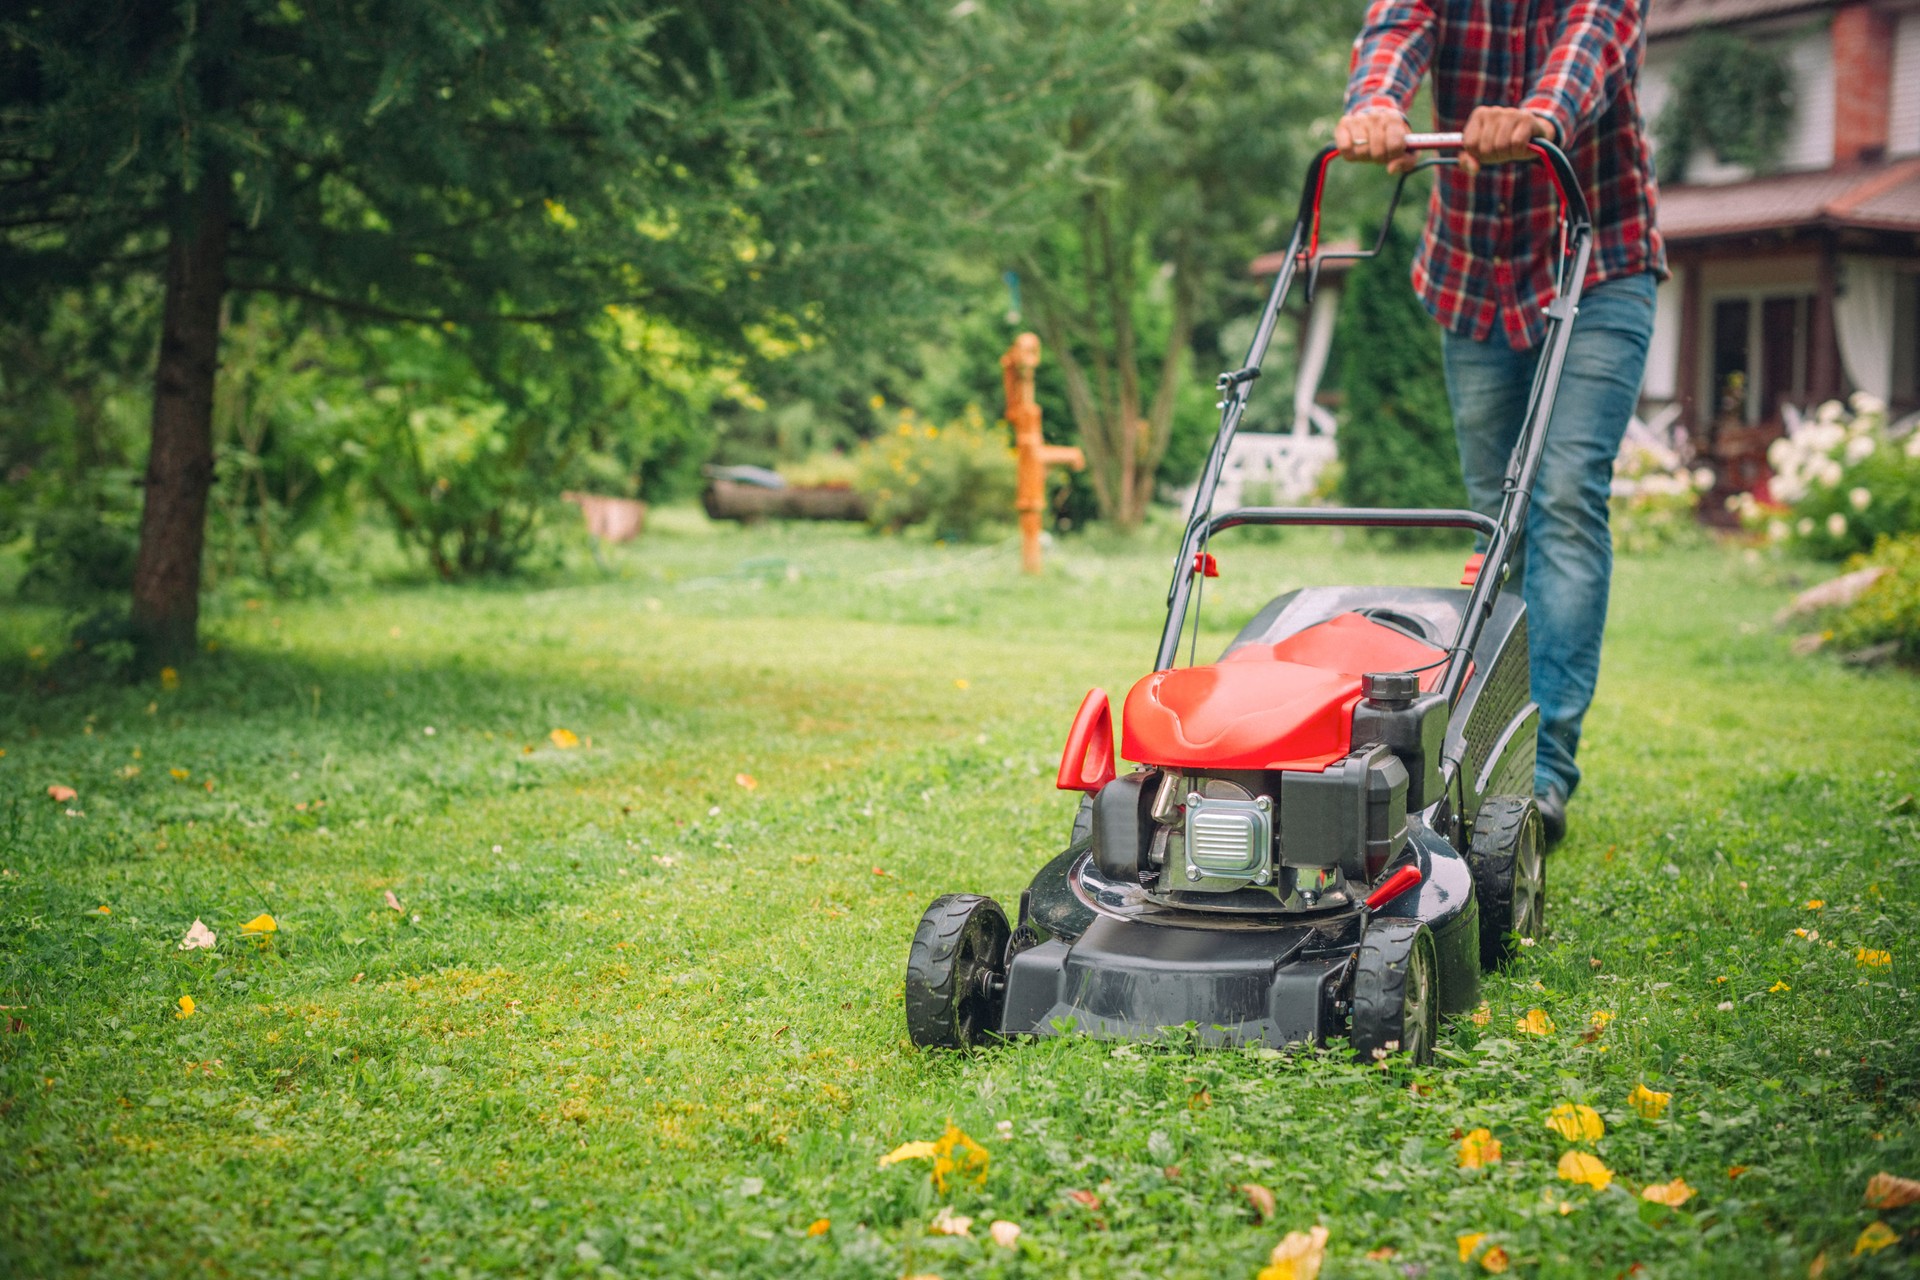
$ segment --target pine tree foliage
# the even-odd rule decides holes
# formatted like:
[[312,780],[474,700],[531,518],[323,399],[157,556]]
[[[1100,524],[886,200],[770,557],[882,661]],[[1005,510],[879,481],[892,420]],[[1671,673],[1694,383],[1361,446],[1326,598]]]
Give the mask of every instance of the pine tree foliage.
[[1344,289],[1334,341],[1340,353],[1342,401],[1337,439],[1342,466],[1341,497],[1349,506],[1454,507],[1465,504],[1443,368],[1440,331],[1408,284],[1415,240],[1396,224],[1389,224],[1379,256],[1355,267]]

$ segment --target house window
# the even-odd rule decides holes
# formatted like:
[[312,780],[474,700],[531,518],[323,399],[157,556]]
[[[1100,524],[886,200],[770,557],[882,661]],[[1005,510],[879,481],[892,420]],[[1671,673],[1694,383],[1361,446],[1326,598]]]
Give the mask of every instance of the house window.
[[1892,374],[1892,408],[1902,414],[1920,407],[1920,276],[1910,272],[1902,272],[1897,279],[1894,330],[1894,348]]
[[1782,404],[1803,406],[1807,398],[1812,295],[1754,292],[1716,298],[1712,303],[1711,362],[1713,415],[1715,423],[1745,426],[1780,423]]

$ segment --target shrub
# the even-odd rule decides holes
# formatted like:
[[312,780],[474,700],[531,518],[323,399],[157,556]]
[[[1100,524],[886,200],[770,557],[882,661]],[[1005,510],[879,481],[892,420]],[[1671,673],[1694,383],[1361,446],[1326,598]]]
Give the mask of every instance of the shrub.
[[1016,464],[1007,429],[998,423],[989,425],[978,408],[969,407],[960,418],[942,427],[922,419],[911,410],[903,410],[894,427],[861,446],[855,455],[857,467],[856,487],[869,499],[871,524],[895,530],[927,522],[940,537],[963,541],[975,537],[984,525],[1014,518]]
[[1896,661],[1920,666],[1920,533],[1897,537],[1882,538],[1870,553],[1854,558],[1848,568],[1856,569],[1870,565],[1884,566],[1888,571],[1854,602],[1836,614],[1831,627],[1833,643],[1842,651],[1856,651],[1883,644],[1893,644]]
[[1615,461],[1610,511],[1614,547],[1621,552],[1643,552],[1699,540],[1702,535],[1695,515],[1700,495],[1710,488],[1714,479],[1710,471],[1689,469],[1675,450],[1654,440],[1628,439]]
[[1767,458],[1774,473],[1770,489],[1780,508],[1767,509],[1746,496],[1733,501],[1745,524],[1764,529],[1770,538],[1822,559],[1837,560],[1869,551],[1880,538],[1920,532],[1920,431],[1898,437],[1889,430],[1883,406],[1867,395],[1855,394],[1851,413],[1837,401],[1821,405],[1814,418],[1772,445]]

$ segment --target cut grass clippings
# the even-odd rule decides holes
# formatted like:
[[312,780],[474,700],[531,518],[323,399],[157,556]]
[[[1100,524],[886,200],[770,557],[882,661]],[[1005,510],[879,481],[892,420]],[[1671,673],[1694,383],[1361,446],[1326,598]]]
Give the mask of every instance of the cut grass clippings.
[[[1010,550],[948,549],[827,530],[695,531],[671,522],[625,553],[617,576],[534,590],[440,588],[227,609],[208,630],[219,646],[166,688],[67,684],[51,614],[0,617],[0,1270],[19,1275],[321,1274],[1255,1276],[1287,1233],[1324,1225],[1327,1275],[1718,1276],[1911,1274],[1920,1207],[1868,1208],[1862,1196],[1876,1172],[1920,1178],[1920,1010],[1912,994],[1920,884],[1920,683],[1791,658],[1765,621],[1787,595],[1734,555],[1708,549],[1623,561],[1571,839],[1550,861],[1549,934],[1484,985],[1485,1011],[1447,1024],[1434,1068],[1355,1066],[1338,1042],[1321,1053],[1051,1039],[958,1056],[914,1050],[902,1027],[901,974],[915,919],[939,892],[989,892],[1008,904],[1067,833],[1074,802],[1051,789],[1061,735],[1087,685],[1119,693],[1147,667],[1158,632],[1170,546],[1056,548],[1043,579],[1021,579]],[[1277,542],[1216,546],[1225,576],[1206,585],[1211,652],[1271,594],[1301,581],[1451,581],[1461,557],[1291,534]],[[933,1157],[881,1158],[953,1126],[985,1154],[949,1139],[944,1194]],[[217,943],[181,949],[197,919]]]

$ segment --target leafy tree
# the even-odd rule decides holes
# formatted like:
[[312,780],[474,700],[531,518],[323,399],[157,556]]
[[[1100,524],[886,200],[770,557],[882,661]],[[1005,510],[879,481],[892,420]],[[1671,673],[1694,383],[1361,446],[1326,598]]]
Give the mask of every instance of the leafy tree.
[[1344,289],[1334,341],[1341,352],[1342,410],[1337,441],[1342,464],[1341,495],[1346,504],[1361,506],[1456,507],[1465,501],[1443,370],[1440,331],[1408,284],[1415,239],[1396,222],[1388,224],[1379,256],[1355,266]]
[[[1197,328],[1212,332],[1228,305],[1244,305],[1247,259],[1283,238],[1294,214],[1293,185],[1317,143],[1314,121],[1331,128],[1360,7],[1351,0],[1213,0],[1207,4],[1145,10],[1135,37],[1135,67],[1106,94],[1079,105],[1064,125],[1063,141],[1077,162],[1056,185],[1057,202],[1018,260],[1048,356],[1059,361],[1102,515],[1125,528],[1139,523],[1152,497],[1156,471],[1173,431]],[[1100,23],[1111,5],[1061,4],[1056,19]]]
[[132,621],[147,665],[178,659],[195,645],[207,499],[215,468],[212,424],[224,305],[232,295],[269,294],[364,322],[437,327],[474,352],[531,358],[529,343],[592,374],[607,367],[590,324],[611,304],[637,310],[686,332],[750,347],[826,315],[855,314],[910,274],[857,194],[888,188],[899,147],[858,127],[891,51],[940,7],[913,1],[743,0],[720,11],[643,5],[634,0],[455,0],[430,7],[389,0],[108,0],[88,5],[28,4],[0,17],[0,270],[15,319],[75,286],[157,273],[163,291]]
[[1674,76],[1672,96],[1656,124],[1662,181],[1683,182],[1695,147],[1707,146],[1723,161],[1765,172],[1776,165],[1794,114],[1793,76],[1782,50],[1728,32],[1707,30],[1688,36]]

